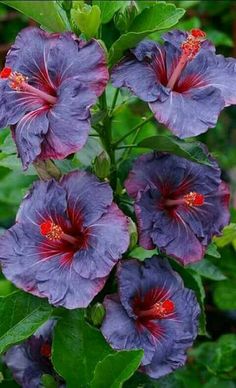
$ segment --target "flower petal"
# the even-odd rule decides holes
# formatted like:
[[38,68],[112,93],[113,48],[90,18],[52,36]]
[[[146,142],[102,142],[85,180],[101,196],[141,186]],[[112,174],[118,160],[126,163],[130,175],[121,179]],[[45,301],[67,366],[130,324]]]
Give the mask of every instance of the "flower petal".
[[219,90],[213,87],[206,87],[204,88],[195,88],[185,92],[186,93],[180,93],[173,91],[170,94],[169,98],[162,102],[158,101],[149,103],[150,108],[158,121],[164,124],[178,137],[183,138],[199,135],[201,133],[206,132],[209,127],[211,128],[215,126],[220,112],[224,106],[224,101]]
[[132,51],[133,55],[130,55],[113,68],[111,79],[114,87],[127,87],[136,95],[143,100],[149,102],[157,101],[155,99],[165,100],[169,94],[168,90],[161,84],[154,68],[150,65],[150,61],[155,57],[158,58],[159,64],[159,68],[165,68],[164,60],[165,61],[164,53],[161,47],[153,41],[143,41]]
[[73,267],[79,275],[87,279],[88,278],[92,279],[107,276],[123,253],[127,250],[129,243],[129,237],[126,217],[124,215],[119,209],[116,204],[113,203],[108,209],[106,213],[102,215],[102,217],[89,226],[89,230],[88,234],[89,238],[89,247],[76,253],[74,258]]
[[49,123],[48,118],[48,109],[43,107],[28,113],[18,122],[16,126],[13,130],[14,138],[16,142],[18,152],[20,156],[24,169],[37,158],[41,151],[41,144],[43,141],[44,136],[47,132]]
[[76,222],[76,218],[81,215],[83,219],[83,226],[89,226],[96,222],[104,213],[106,213],[112,202],[113,196],[112,191],[110,187],[107,183],[101,182],[93,175],[82,171],[77,171],[68,174],[62,178],[60,183],[62,187],[66,190],[67,194],[67,201],[71,219],[72,222]]

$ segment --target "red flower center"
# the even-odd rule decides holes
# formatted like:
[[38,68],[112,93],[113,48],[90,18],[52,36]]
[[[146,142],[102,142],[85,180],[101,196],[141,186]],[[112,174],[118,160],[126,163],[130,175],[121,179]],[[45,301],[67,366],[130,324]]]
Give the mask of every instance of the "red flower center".
[[22,74],[18,72],[13,72],[11,68],[6,67],[1,71],[0,76],[0,78],[8,78],[10,82],[9,85],[13,90],[18,91],[24,91],[28,92],[38,98],[51,105],[53,105],[56,103],[57,99],[56,97],[41,90],[33,86],[28,84],[28,77],[27,77]]
[[40,351],[41,356],[48,358],[52,357],[51,356],[51,345],[49,343],[45,343],[41,346]]
[[182,197],[175,199],[169,199],[165,200],[164,206],[169,207],[171,207],[181,205],[186,205],[191,207],[195,206],[197,206],[195,207],[204,205],[205,199],[204,195],[196,192],[189,192],[189,193],[185,195]]
[[138,311],[138,317],[140,318],[144,318],[149,320],[166,318],[167,317],[174,312],[175,306],[173,301],[168,299],[162,302],[157,302],[148,309],[146,310],[142,310]]

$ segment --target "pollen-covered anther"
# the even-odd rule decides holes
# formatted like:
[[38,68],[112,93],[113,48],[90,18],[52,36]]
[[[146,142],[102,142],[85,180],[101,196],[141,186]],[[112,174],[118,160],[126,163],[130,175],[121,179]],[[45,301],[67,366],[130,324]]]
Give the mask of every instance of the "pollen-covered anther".
[[189,206],[202,206],[204,203],[204,196],[205,195],[194,192],[190,192],[190,193],[184,196],[185,205],[186,203]]
[[181,46],[182,50],[182,55],[188,60],[192,60],[200,50],[202,41],[205,39],[206,35],[202,30],[198,29],[193,29],[189,34],[187,39],[183,42]]
[[9,76],[10,84],[9,84],[11,88],[17,91],[24,90],[24,86],[28,79],[28,77],[22,75],[21,73],[17,72],[12,72]]
[[40,226],[40,229],[41,235],[45,236],[48,239],[52,241],[55,240],[59,240],[63,237],[63,233],[64,234],[62,229],[59,225],[55,224],[51,221],[45,221],[47,222],[43,222]]

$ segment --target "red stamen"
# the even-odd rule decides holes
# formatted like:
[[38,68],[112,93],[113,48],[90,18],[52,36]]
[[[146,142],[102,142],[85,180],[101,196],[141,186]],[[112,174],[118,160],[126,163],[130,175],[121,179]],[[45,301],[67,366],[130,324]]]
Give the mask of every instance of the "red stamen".
[[190,193],[184,196],[185,203],[190,206],[202,206],[204,203],[204,196],[205,195],[194,192],[190,192]]
[[50,344],[46,343],[42,345],[40,349],[40,352],[41,356],[49,358],[51,357],[51,348]]
[[173,301],[169,300],[165,300],[165,301],[156,303],[147,310],[141,310],[137,312],[138,317],[143,318],[145,317],[147,319],[158,319],[165,318],[174,312],[175,306]]
[[201,44],[204,39],[206,35],[202,30],[198,29],[192,29],[188,35],[187,39],[181,44],[182,53],[180,57],[179,61],[170,78],[167,84],[167,87],[171,88],[173,90],[175,84],[179,78],[180,75],[183,70],[188,62],[195,58],[195,57],[200,50],[201,48]]
[[3,78],[4,79],[9,77],[12,71],[12,69],[8,67],[4,67],[0,73],[0,78]]
[[196,38],[204,38],[206,37],[206,33],[200,29],[199,29],[195,28],[197,29],[192,29],[190,32],[191,35]]
[[28,83],[28,77],[25,76],[18,72],[11,72],[9,76],[10,84],[9,83],[10,86],[13,90],[27,92],[43,100],[52,105],[56,103],[57,99],[56,97],[49,94],[29,84]]
[[78,245],[78,239],[63,232],[61,226],[56,224],[51,221],[47,221],[40,224],[40,231],[41,235],[45,236],[48,240],[53,241],[58,241],[63,240],[69,242],[69,243]]

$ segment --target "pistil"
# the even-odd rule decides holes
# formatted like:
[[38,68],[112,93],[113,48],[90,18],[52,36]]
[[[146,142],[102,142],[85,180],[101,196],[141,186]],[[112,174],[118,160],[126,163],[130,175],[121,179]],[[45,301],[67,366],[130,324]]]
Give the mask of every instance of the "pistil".
[[169,207],[181,205],[187,205],[191,207],[194,206],[202,206],[204,203],[204,195],[199,193],[193,192],[191,192],[178,199],[167,199],[165,202],[165,206]]
[[62,229],[59,225],[55,224],[51,221],[45,221],[47,222],[43,222],[40,226],[40,231],[41,235],[45,236],[48,240],[53,241],[58,241],[63,240],[68,242],[74,245],[74,244],[78,244],[78,240],[74,237],[68,234],[64,233]]
[[179,61],[170,78],[167,84],[167,88],[168,87],[173,90],[173,89],[183,70],[188,62],[195,58],[201,47],[201,43],[204,39],[206,35],[204,32],[199,29],[193,29],[189,34],[187,39],[181,44],[182,53],[180,57]]
[[169,300],[164,300],[166,301],[155,303],[150,309],[146,310],[142,310],[138,312],[138,314],[139,318],[143,318],[156,319],[164,318],[168,316],[174,312],[175,306],[173,301]]
[[43,91],[38,89],[33,86],[28,84],[28,78],[20,73],[18,72],[12,72],[11,68],[5,68],[1,71],[0,76],[0,78],[8,78],[10,82],[9,84],[12,89],[18,91],[25,91],[35,95],[36,96],[42,99],[52,105],[56,103],[57,99],[56,97],[49,94]]

